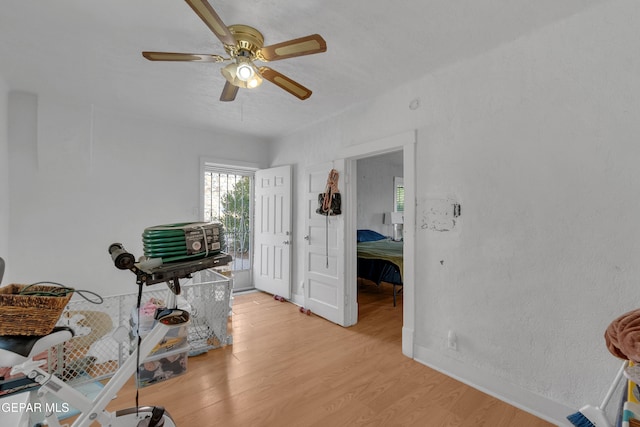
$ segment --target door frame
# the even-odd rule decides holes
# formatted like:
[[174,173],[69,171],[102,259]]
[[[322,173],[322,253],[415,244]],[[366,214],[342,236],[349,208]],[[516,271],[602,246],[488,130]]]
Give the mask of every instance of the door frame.
[[367,142],[347,147],[340,151],[339,158],[345,159],[345,168],[348,179],[345,183],[346,189],[346,199],[343,207],[345,218],[345,319],[347,325],[357,324],[358,316],[357,291],[357,235],[357,181],[356,176],[357,168],[356,163],[359,159],[401,150],[403,151],[403,159],[405,192],[404,231],[403,288],[403,310],[402,351],[404,355],[413,358],[414,354],[415,319],[415,263],[416,203],[416,167],[415,160],[416,156],[417,130],[411,130],[406,132]]
[[[248,270],[240,270],[246,273],[238,277],[237,273],[233,284],[235,290],[245,290],[254,289],[253,278],[253,260],[254,242],[253,238],[254,234],[254,202],[255,172],[263,168],[257,163],[219,158],[208,156],[199,156],[199,204],[198,209],[194,207],[192,213],[197,215],[199,221],[204,220],[204,174],[208,167],[212,167],[222,170],[228,169],[230,173],[243,172],[251,176],[252,183],[250,191],[250,206],[249,219],[251,232],[249,238],[250,262],[250,266]],[[240,283],[241,288],[235,287]]]

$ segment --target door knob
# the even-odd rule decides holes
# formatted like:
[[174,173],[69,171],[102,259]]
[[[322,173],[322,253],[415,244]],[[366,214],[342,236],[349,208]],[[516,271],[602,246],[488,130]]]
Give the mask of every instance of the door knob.
[[284,241],[283,244],[288,245],[290,244],[290,241],[286,240],[288,241]]

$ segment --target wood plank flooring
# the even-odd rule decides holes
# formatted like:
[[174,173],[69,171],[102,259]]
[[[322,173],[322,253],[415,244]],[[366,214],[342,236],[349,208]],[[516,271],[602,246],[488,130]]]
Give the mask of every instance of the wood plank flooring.
[[[361,426],[508,427],[546,427],[550,424],[441,374],[402,355],[401,350],[402,296],[397,307],[393,308],[391,286],[380,288],[361,282],[359,324],[350,328],[342,328],[316,316],[302,315],[294,304],[275,301],[270,295],[259,293],[236,295],[233,302],[233,315],[229,325],[233,338],[233,345],[189,358],[187,374],[157,385],[140,390],[140,404],[164,405],[180,427],[208,426],[308,426],[312,427]],[[135,387],[130,380],[109,407],[118,408],[134,406]]]

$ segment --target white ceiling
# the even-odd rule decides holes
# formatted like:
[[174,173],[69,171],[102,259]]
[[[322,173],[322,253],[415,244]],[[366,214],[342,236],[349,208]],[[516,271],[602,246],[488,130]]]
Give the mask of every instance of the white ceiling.
[[153,117],[178,124],[274,139],[338,113],[352,105],[444,66],[481,53],[607,0],[209,0],[226,25],[243,24],[253,26],[262,32],[268,45],[315,33],[321,34],[327,42],[327,52],[272,62],[268,65],[314,91],[312,97],[302,102],[268,81],[255,90],[241,89],[234,102],[221,103],[219,97],[225,82],[218,63],[149,62],[140,55],[143,50],[227,55],[220,42],[183,0],[3,0],[0,9],[0,75],[10,88],[64,99],[74,103],[91,104],[98,108],[128,112],[133,115]]

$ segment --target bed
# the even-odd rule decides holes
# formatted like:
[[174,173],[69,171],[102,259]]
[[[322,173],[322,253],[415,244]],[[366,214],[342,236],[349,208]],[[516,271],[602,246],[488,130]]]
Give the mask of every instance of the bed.
[[403,242],[394,241],[372,230],[357,230],[357,275],[361,278],[373,281],[378,287],[382,281],[393,285],[393,303],[396,307],[396,298],[403,285],[402,279],[403,265]]

